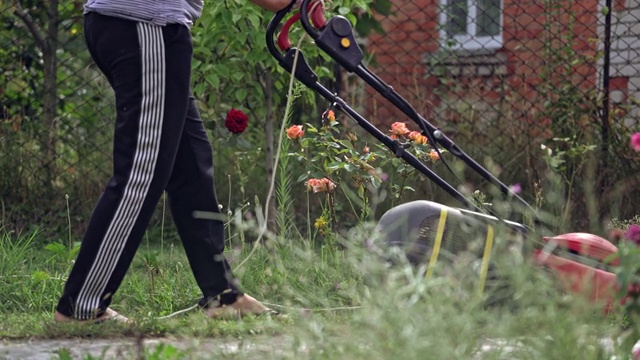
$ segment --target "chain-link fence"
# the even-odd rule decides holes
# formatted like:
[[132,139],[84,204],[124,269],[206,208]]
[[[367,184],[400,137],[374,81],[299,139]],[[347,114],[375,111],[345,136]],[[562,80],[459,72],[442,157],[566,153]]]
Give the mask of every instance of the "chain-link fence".
[[[372,34],[366,39],[366,49],[372,61],[372,69],[469,153],[483,161],[489,158],[501,166],[504,182],[521,183],[527,198],[535,202],[537,186],[541,185],[548,167],[541,144],[553,148],[556,170],[584,194],[583,180],[596,178],[594,188],[608,212],[612,206],[613,215],[630,216],[637,212],[639,159],[626,149],[629,131],[638,130],[640,114],[636,99],[640,97],[640,2],[636,0],[393,0],[390,13],[376,16],[384,32]],[[82,37],[82,0],[0,0],[0,17],[3,27],[0,40],[0,222],[12,230],[50,223],[65,229],[70,219],[75,224],[84,224],[109,174],[113,119],[113,94],[105,80],[91,62]],[[398,111],[370,91],[365,102],[366,116],[381,124],[407,120]],[[596,154],[596,167],[587,166],[586,153]]]
[[[611,216],[630,216],[638,212],[639,158],[629,147],[629,132],[638,130],[640,123],[640,13],[640,2],[635,0],[408,0],[394,2],[389,15],[378,17],[385,32],[368,37],[366,44],[378,75],[391,85],[465,150],[485,164],[495,164],[504,181],[521,184],[529,201],[545,202],[546,173],[551,170],[563,180],[565,201],[572,202],[578,210],[585,210],[585,194],[595,194],[598,202],[590,214],[580,211],[578,217],[598,213],[599,220]],[[369,93],[368,110],[372,117],[383,123],[407,119],[399,110],[390,106],[376,94]]]
[[106,81],[92,64],[84,43],[82,23],[82,1],[0,1],[0,20],[3,28],[0,37],[0,180],[1,222],[11,230],[53,225],[66,228],[69,213],[86,221],[110,170],[110,155],[113,114],[112,94]]

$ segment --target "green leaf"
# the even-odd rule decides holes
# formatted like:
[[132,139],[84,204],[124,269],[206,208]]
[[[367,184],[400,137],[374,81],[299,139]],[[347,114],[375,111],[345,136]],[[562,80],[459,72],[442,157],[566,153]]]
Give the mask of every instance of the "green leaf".
[[391,8],[392,6],[391,1],[387,0],[374,0],[371,5],[371,8],[377,13],[381,15],[390,15],[391,13]]
[[51,243],[45,246],[45,249],[58,255],[62,254],[66,252],[66,246],[60,243],[59,243],[55,242],[57,243]]
[[350,141],[346,140],[339,140],[338,143],[343,147],[349,149],[353,149],[353,145]]
[[232,72],[230,75],[234,80],[239,81],[243,80],[245,76],[246,75],[241,72]]
[[55,351],[55,352],[59,360],[73,360],[73,356],[72,358],[71,353],[68,349],[64,348],[62,348]]
[[220,84],[219,78],[216,73],[211,72],[206,75],[205,80],[214,88],[218,88]]
[[236,93],[236,99],[238,102],[239,103],[243,103],[245,100],[247,96],[247,90],[245,89],[239,89]]
[[253,14],[249,14],[247,17],[248,20],[253,27],[257,29],[261,27],[261,21],[259,17],[257,15]]
[[353,13],[348,13],[350,14],[346,14],[345,16],[349,21],[352,24],[357,24],[358,19],[357,18]]
[[325,167],[327,170],[334,171],[341,169],[345,167],[345,163],[341,162],[332,162]]

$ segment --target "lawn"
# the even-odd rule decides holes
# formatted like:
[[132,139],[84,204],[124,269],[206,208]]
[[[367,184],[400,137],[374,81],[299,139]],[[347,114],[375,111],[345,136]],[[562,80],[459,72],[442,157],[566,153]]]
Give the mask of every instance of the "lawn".
[[[367,359],[608,359],[615,353],[628,354],[628,349],[601,346],[603,340],[618,337],[621,329],[619,316],[604,316],[601,306],[587,303],[572,295],[561,293],[547,273],[530,265],[526,259],[501,253],[498,246],[494,260],[499,278],[480,296],[475,289],[477,281],[463,264],[427,281],[424,267],[413,267],[387,251],[384,258],[392,257],[395,261],[384,261],[381,251],[360,246],[367,232],[359,230],[350,235],[353,245],[346,248],[312,245],[304,239],[273,238],[253,250],[251,245],[230,247],[228,255],[234,265],[242,264],[236,271],[246,291],[280,311],[279,315],[252,317],[237,321],[208,320],[198,309],[172,315],[197,303],[199,293],[179,243],[169,240],[146,239],[111,306],[136,321],[135,325],[105,324],[87,326],[55,324],[51,315],[74,256],[74,246],[45,244],[41,234],[1,234],[0,337],[11,342],[28,340],[35,344],[42,341],[69,339],[135,341],[151,341],[145,350],[131,353],[132,358],[174,359],[178,358]],[[57,358],[71,358],[62,348]],[[224,343],[238,345],[232,354]]]

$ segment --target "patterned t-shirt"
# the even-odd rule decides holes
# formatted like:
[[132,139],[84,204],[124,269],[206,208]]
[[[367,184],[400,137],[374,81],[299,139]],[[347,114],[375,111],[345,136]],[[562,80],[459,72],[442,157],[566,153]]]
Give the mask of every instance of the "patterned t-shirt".
[[161,26],[174,23],[182,24],[191,27],[196,19],[200,16],[202,11],[204,0],[88,0],[84,7],[85,12],[94,12],[109,16],[111,16],[149,23]]

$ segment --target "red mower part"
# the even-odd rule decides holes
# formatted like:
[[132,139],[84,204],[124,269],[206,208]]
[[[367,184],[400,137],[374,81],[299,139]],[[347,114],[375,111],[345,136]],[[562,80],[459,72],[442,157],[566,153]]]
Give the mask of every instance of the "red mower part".
[[596,235],[585,233],[570,233],[551,237],[544,237],[545,247],[534,251],[534,260],[540,265],[552,270],[558,277],[563,287],[568,291],[584,294],[592,301],[605,303],[607,312],[613,303],[616,290],[616,275],[610,271],[611,266],[617,265],[617,260],[612,258],[618,251],[617,247],[607,240]]
[[[281,51],[288,51],[291,47],[291,42],[289,38],[290,29],[293,24],[297,22],[300,18],[300,11],[291,17],[283,26],[280,33],[277,38],[277,44]],[[309,3],[308,10],[312,11],[311,16],[311,20],[314,26],[318,29],[323,28],[326,24],[326,20],[323,13],[323,9],[322,4],[314,5],[316,3]]]

